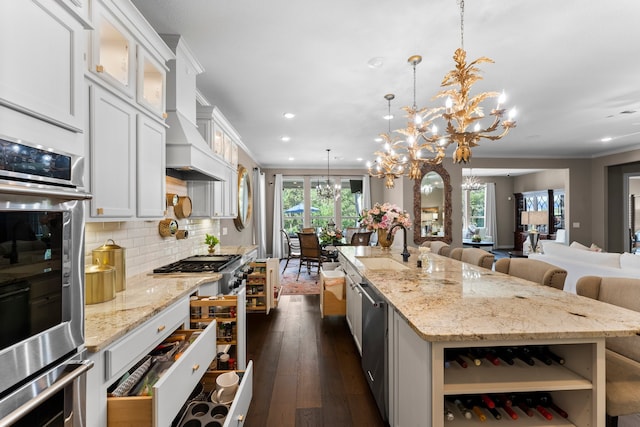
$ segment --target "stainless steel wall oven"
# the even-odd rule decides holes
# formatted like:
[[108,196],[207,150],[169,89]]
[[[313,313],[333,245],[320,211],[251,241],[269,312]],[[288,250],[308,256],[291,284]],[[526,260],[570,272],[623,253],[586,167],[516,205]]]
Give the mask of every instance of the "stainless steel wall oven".
[[83,361],[84,338],[84,200],[91,197],[82,190],[82,157],[56,152],[39,146],[0,136],[0,425],[31,426],[82,426],[84,372],[92,366]]

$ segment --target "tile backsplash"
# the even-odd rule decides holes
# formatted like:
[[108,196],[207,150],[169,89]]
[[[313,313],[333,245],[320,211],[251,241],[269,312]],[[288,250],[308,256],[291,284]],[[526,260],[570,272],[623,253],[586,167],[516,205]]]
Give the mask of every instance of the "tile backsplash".
[[92,250],[102,246],[109,239],[113,239],[116,244],[126,249],[126,276],[130,277],[140,274],[149,272],[155,268],[196,254],[207,254],[207,247],[204,243],[204,237],[206,233],[220,236],[220,220],[183,219],[179,221],[179,229],[188,230],[189,234],[188,238],[180,240],[173,237],[161,237],[159,233],[159,221],[103,222],[96,223],[90,222],[86,223],[85,240],[85,265],[93,264]]

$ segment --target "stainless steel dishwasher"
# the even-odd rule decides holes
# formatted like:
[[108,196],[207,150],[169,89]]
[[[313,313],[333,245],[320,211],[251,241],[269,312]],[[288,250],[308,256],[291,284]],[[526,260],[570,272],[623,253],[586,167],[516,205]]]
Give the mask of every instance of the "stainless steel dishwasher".
[[362,304],[362,366],[365,376],[381,414],[386,422],[388,420],[387,399],[388,394],[387,365],[387,304],[381,296],[367,282],[359,283],[363,295]]

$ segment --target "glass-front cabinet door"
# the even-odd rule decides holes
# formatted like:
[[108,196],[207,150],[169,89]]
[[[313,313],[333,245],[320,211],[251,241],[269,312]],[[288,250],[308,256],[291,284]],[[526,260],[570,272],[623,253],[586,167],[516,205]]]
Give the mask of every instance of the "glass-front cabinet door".
[[144,106],[162,118],[166,118],[165,103],[166,71],[159,63],[148,55],[144,49],[138,46],[138,74],[137,97],[138,103]]
[[114,87],[132,97],[134,96],[134,80],[135,76],[134,53],[134,44],[132,38],[122,26],[113,18],[109,12],[97,5],[94,21],[95,27],[93,34],[93,50],[91,71]]

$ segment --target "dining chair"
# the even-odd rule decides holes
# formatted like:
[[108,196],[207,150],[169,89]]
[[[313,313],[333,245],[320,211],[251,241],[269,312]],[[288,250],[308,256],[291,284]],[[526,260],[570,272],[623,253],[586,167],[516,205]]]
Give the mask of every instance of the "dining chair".
[[282,234],[284,235],[286,244],[288,248],[287,253],[287,260],[283,269],[283,274],[286,269],[290,260],[293,259],[299,259],[301,255],[299,239],[291,239],[288,233],[283,229],[281,229]]
[[349,243],[353,246],[367,246],[370,244],[371,234],[372,236],[372,231],[367,231],[369,232],[357,232],[353,234]]
[[306,263],[307,269],[307,273],[310,274],[312,264],[317,264],[318,272],[319,274],[322,263],[330,260],[324,255],[319,242],[318,236],[314,233],[301,233],[297,233],[299,239],[301,255],[296,281],[298,280],[303,263]]
[[315,229],[312,227],[308,227],[310,228],[302,228],[302,233],[315,233]]

